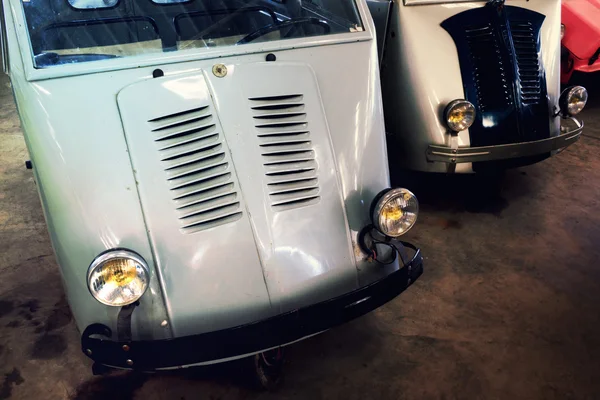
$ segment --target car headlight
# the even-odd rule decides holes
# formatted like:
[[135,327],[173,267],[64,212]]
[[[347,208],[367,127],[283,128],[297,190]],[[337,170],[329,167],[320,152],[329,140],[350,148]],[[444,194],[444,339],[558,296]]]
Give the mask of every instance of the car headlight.
[[587,91],[584,87],[580,86],[574,86],[564,90],[560,97],[559,103],[561,112],[564,116],[573,116],[579,114],[583,110],[587,103],[588,97]]
[[565,34],[566,28],[564,24],[561,24],[561,41],[564,38]]
[[375,227],[378,231],[389,237],[398,237],[404,234],[410,230],[417,220],[419,209],[418,201],[415,195],[407,189],[399,188],[394,189],[390,189],[381,193],[375,201],[372,213],[372,220]]
[[453,100],[446,108],[444,114],[445,121],[449,129],[455,132],[461,132],[471,127],[475,120],[476,113],[474,105],[468,101],[464,100]]
[[114,250],[100,255],[91,264],[88,271],[88,286],[91,293],[100,303],[111,306],[125,306],[136,302],[144,293],[148,287],[149,277],[148,266],[141,256],[133,252],[126,250]]

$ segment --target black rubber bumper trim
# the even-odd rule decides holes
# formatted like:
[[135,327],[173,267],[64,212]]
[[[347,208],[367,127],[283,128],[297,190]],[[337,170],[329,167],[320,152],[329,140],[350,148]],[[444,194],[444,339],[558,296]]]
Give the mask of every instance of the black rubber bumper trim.
[[145,371],[197,364],[240,356],[287,344],[342,324],[365,314],[390,301],[407,289],[423,273],[423,259],[419,249],[412,260],[402,268],[369,285],[335,298],[260,321],[232,328],[195,335],[171,339],[146,341],[114,341],[109,339],[110,330],[102,325],[94,324],[89,326],[82,335],[82,351],[89,357],[99,363],[115,367]]

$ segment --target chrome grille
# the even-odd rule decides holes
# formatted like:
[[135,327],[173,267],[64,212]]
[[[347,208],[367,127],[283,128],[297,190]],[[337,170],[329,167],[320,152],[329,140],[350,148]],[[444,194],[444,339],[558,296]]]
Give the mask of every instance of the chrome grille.
[[506,67],[503,63],[499,44],[491,24],[468,27],[465,32],[470,54],[469,54],[473,67],[473,79],[476,89],[478,101],[479,111],[483,113],[487,111],[508,107],[513,104],[510,85],[506,71]]
[[242,215],[239,198],[233,180],[221,133],[218,130],[209,105],[155,118],[148,121],[159,152],[181,227],[183,233],[192,233],[211,228],[238,220]]
[[312,145],[303,95],[299,94],[249,98],[260,148],[267,184],[266,189],[270,199],[270,203],[274,210],[281,211],[316,204],[320,199],[319,195],[318,166]]
[[520,82],[521,102],[526,105],[538,104],[541,99],[542,93],[540,71],[540,63],[537,48],[537,38],[532,24],[528,22],[510,21],[510,27],[512,34]]

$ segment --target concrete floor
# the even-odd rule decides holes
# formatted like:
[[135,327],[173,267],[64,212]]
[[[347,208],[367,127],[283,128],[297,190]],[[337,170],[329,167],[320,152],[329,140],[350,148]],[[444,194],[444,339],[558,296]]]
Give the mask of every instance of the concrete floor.
[[422,246],[426,259],[426,273],[410,290],[391,303],[365,317],[289,348],[286,383],[276,394],[254,392],[244,385],[236,364],[167,374],[143,375],[120,373],[106,377],[92,377],[90,361],[80,353],[78,336],[66,303],[31,172],[23,167],[28,157],[6,77],[0,78],[0,399],[270,399],[342,398],[347,399],[591,399],[600,398],[600,149],[600,78],[588,83],[593,96],[583,117],[588,125],[581,141],[557,157],[537,165],[507,172],[503,180],[468,176],[396,176],[398,180],[411,182],[422,203],[420,223],[406,238]]

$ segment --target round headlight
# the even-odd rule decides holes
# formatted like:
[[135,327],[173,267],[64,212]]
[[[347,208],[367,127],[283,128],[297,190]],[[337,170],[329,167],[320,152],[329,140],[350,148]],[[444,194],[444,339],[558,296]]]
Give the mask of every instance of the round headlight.
[[100,303],[111,306],[125,306],[136,302],[144,293],[148,286],[149,279],[148,266],[141,256],[133,252],[125,250],[115,250],[103,254],[97,257],[92,263],[88,272],[88,286],[91,293]]
[[416,222],[419,210],[419,205],[416,196],[407,189],[398,188],[396,189],[390,189],[378,198],[373,209],[372,219],[376,229],[382,233],[390,237],[398,237],[409,231]]
[[560,100],[560,104],[561,112],[569,116],[573,116],[579,114],[583,110],[587,103],[588,97],[587,91],[584,87],[580,86],[576,86],[565,89],[561,95]]
[[445,121],[449,129],[455,132],[463,131],[471,127],[475,120],[476,112],[473,104],[465,100],[453,100],[446,108],[444,114]]

